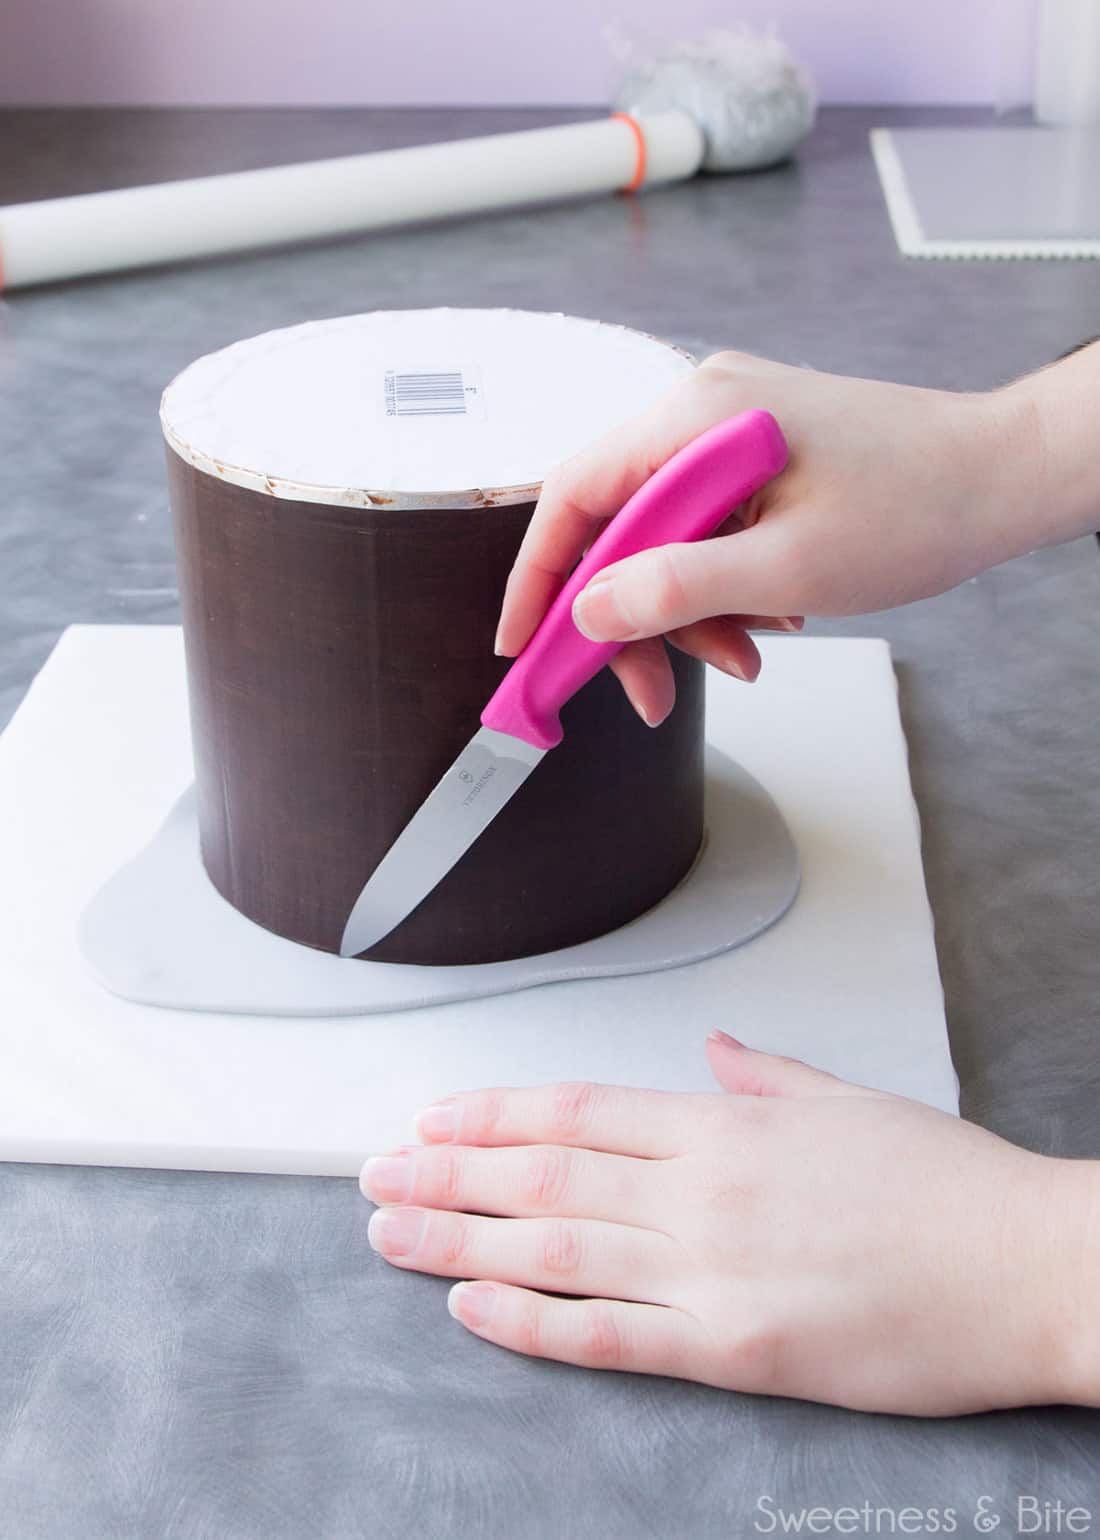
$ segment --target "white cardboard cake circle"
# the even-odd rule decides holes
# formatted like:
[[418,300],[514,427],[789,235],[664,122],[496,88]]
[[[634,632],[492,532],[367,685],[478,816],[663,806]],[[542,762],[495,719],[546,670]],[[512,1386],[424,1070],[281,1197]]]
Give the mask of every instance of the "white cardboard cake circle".
[[777,806],[758,781],[722,753],[707,746],[706,841],[693,870],[661,904],[621,929],[574,947],[502,963],[445,967],[377,963],[341,958],[287,941],[249,921],[218,894],[201,866],[193,791],[183,795],[150,843],[108,880],[83,911],[79,931],[80,952],[100,985],[135,1003],[185,1010],[269,1016],[343,1016],[413,1009],[521,990],[552,982],[661,971],[699,961],[744,944],[782,918],[797,896],[801,867],[794,841]]
[[[549,470],[619,423],[639,414],[695,369],[694,358],[670,343],[624,326],[550,312],[441,307],[433,309],[370,312],[305,323],[251,337],[199,358],[174,378],[162,396],[160,416],[165,439],[177,455],[207,475],[281,499],[354,507],[457,509],[532,501]],[[418,400],[416,413],[398,410],[394,382],[404,379],[415,393],[435,389],[439,398]]]

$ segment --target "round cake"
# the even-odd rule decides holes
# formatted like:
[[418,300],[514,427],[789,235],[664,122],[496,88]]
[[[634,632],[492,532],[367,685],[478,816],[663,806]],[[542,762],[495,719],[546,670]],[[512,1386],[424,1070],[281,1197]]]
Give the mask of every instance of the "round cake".
[[[616,424],[644,410],[694,368],[681,350],[626,328],[561,315],[504,310],[436,310],[371,313],[310,323],[251,338],[198,360],[168,385],[162,405],[185,637],[202,857],[208,876],[227,901],[259,925],[298,943],[337,952],[348,915],[367,877],[479,724],[480,713],[509,666],[492,649],[505,582],[546,472]],[[677,707],[656,731],[642,725],[605,669],[563,711],[564,738],[437,888],[367,956],[372,960],[433,965],[489,963],[573,945],[623,925],[659,902],[689,870],[702,840],[704,723],[702,665],[674,651]]]

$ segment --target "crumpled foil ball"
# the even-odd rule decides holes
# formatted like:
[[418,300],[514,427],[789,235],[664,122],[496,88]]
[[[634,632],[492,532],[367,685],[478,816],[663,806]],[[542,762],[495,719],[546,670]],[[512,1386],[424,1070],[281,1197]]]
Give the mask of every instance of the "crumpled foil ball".
[[698,41],[679,43],[653,58],[640,58],[634,48],[619,46],[628,70],[616,97],[616,108],[633,113],[681,108],[695,118],[705,134],[706,148],[702,169],[714,172],[749,170],[771,165],[786,158],[814,124],[817,102],[813,81],[777,36],[743,26],[711,31]]

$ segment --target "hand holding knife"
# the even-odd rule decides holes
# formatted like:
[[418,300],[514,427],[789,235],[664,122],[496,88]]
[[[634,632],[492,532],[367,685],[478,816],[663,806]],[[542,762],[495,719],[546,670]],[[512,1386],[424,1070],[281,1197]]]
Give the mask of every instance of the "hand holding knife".
[[581,560],[482,713],[482,727],[442,777],[366,882],[347,920],[339,955],[352,958],[372,948],[423,901],[511,798],[546,753],[562,741],[559,711],[622,648],[622,642],[591,642],[578,631],[571,616],[575,598],[600,570],[643,550],[662,545],[703,539],[715,532],[737,507],[785,467],[788,450],[775,418],[764,411],[748,411],[715,425],[676,453],[624,504]]

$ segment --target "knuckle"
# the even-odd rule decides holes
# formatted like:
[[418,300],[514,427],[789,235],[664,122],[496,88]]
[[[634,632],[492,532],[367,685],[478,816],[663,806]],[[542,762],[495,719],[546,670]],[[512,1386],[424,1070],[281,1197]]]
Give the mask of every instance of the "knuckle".
[[630,564],[617,585],[619,606],[625,620],[635,629],[650,630],[655,627],[662,629],[682,622],[685,597],[685,590],[675,548],[660,547],[641,552],[629,559]]
[[785,1364],[787,1357],[787,1334],[773,1321],[761,1320],[754,1323],[745,1323],[723,1350],[727,1379],[736,1388],[766,1393],[781,1393],[785,1382]]
[[547,502],[555,502],[564,498],[575,473],[569,460],[554,465],[546,474],[541,484],[540,501]]
[[460,1268],[468,1255],[470,1243],[470,1231],[468,1223],[463,1216],[447,1215],[438,1217],[434,1221],[439,1227],[439,1253],[442,1264],[448,1268]]
[[464,1157],[455,1150],[441,1149],[436,1153],[434,1165],[429,1178],[432,1195],[437,1201],[449,1206],[457,1201],[461,1192],[465,1163]]
[[777,1099],[766,1086],[754,1080],[738,1098],[730,1113],[736,1124],[737,1131],[740,1137],[739,1156],[742,1161],[750,1158],[753,1152],[753,1141],[764,1137],[775,1125],[777,1109],[776,1104]]
[[691,378],[702,400],[711,406],[716,400],[731,410],[766,404],[758,399],[762,367],[767,368],[759,356],[734,349],[724,349],[707,356],[700,364]]
[[653,551],[649,557],[651,590],[655,612],[662,617],[675,615],[682,619],[686,596],[686,591],[682,572],[680,554],[675,547],[662,547]]
[[542,1265],[545,1273],[556,1278],[567,1279],[575,1276],[581,1267],[582,1247],[577,1226],[570,1222],[559,1221],[547,1225],[541,1238]]
[[571,1151],[555,1146],[536,1147],[527,1157],[523,1181],[523,1195],[530,1206],[542,1209],[553,1209],[561,1204],[570,1187],[575,1163]]
[[725,375],[743,365],[748,356],[733,349],[722,349],[711,354],[702,360],[696,372],[696,377],[702,374],[705,380],[710,374]]
[[516,1324],[515,1341],[516,1349],[531,1356],[543,1356],[543,1343],[541,1307],[540,1302],[533,1299],[524,1302]]
[[[765,1194],[761,1183],[749,1174],[717,1171],[703,1185],[709,1199],[709,1208],[711,1215],[716,1211],[726,1219],[735,1219],[743,1226],[758,1213],[764,1205]],[[736,1251],[738,1243],[735,1239],[732,1247]],[[743,1243],[744,1235],[738,1238]]]
[[605,1303],[593,1301],[580,1306],[580,1344],[582,1356],[587,1363],[607,1368],[617,1367],[625,1361],[625,1348],[621,1332],[614,1313]]
[[503,1121],[505,1109],[503,1095],[496,1091],[486,1091],[481,1093],[467,1106],[460,1131],[466,1138],[467,1142],[490,1142]]
[[553,1092],[550,1123],[553,1132],[566,1137],[576,1137],[582,1135],[590,1126],[594,1115],[603,1095],[603,1088],[591,1082],[570,1082],[556,1086]]
[[553,467],[544,478],[540,493],[540,502],[548,506],[570,509],[580,509],[580,494],[590,462],[601,451],[598,444],[577,452]]

